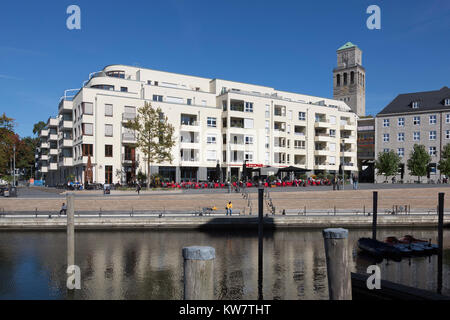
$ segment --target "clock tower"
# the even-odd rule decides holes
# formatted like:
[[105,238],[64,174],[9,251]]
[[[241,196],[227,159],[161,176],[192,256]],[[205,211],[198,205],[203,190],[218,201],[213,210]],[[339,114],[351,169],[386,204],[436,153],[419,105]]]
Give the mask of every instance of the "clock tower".
[[343,101],[359,116],[365,116],[365,70],[362,66],[362,51],[355,45],[350,42],[348,42],[337,50],[337,67],[333,71],[333,95],[334,99]]

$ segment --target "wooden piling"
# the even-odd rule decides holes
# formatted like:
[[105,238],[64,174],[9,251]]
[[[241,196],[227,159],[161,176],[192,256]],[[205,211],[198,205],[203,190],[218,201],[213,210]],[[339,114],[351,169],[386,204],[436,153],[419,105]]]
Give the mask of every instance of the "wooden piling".
[[445,193],[439,193],[438,198],[438,274],[437,287],[437,291],[440,295],[442,292],[442,283],[443,261],[443,235],[444,213],[444,197]]
[[214,300],[214,269],[215,249],[211,247],[191,246],[193,247],[186,247],[182,249],[182,253],[184,260],[184,300]]
[[351,273],[349,267],[348,250],[348,232],[346,229],[338,228],[331,228],[323,230],[326,259],[329,296],[330,300],[352,300],[351,279]]
[[75,265],[75,256],[74,221],[74,193],[68,193],[66,197],[67,205],[67,267],[74,265]]
[[373,193],[373,214],[372,233],[372,238],[376,240],[377,226],[377,207],[378,197],[378,193],[379,192],[375,191]]
[[263,211],[264,207],[263,206],[263,194],[264,190],[261,186],[258,190],[258,300],[263,300],[263,236],[264,230]]

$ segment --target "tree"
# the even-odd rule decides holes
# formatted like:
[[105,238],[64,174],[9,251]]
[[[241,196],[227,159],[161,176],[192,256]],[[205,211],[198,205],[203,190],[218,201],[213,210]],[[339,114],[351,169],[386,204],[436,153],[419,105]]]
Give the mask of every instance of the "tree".
[[427,175],[428,166],[431,160],[431,156],[426,152],[425,146],[421,145],[415,144],[412,153],[411,151],[410,157],[407,162],[408,169],[413,176],[417,176],[420,183],[420,177]]
[[35,134],[35,135],[39,134],[42,129],[45,128],[46,124],[45,122],[41,121],[37,122],[39,123],[34,124],[33,129],[33,134]]
[[[154,109],[151,104],[146,102],[144,106],[138,110],[138,114],[134,120],[129,120],[125,125],[125,127],[135,131],[136,137],[136,147],[142,151],[146,159],[148,176],[150,176],[152,163],[172,162],[173,158],[172,149],[175,144],[174,135],[174,127],[168,123],[168,118],[164,116],[160,108]],[[150,188],[150,179],[147,180],[147,188]]]
[[18,143],[19,138],[14,132],[15,122],[14,124],[14,119],[7,117],[4,112],[0,119],[0,177],[4,177],[9,170],[10,164],[10,160],[13,155],[13,145]]
[[442,151],[441,160],[439,161],[438,168],[440,171],[440,173],[446,175],[447,177],[450,176],[450,144],[448,144],[444,146],[444,150]]
[[381,152],[378,154],[378,158],[375,163],[375,168],[378,170],[377,175],[385,175],[386,181],[389,176],[393,176],[397,174],[399,165],[400,163],[400,157],[392,150],[388,152]]

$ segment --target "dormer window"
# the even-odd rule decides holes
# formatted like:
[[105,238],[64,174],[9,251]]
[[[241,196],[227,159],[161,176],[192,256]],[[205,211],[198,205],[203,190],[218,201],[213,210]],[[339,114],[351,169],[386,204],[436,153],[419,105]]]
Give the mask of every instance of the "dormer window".
[[444,101],[444,105],[446,106],[450,106],[450,98],[446,98]]
[[419,108],[419,101],[413,101],[412,104],[412,108],[415,109]]

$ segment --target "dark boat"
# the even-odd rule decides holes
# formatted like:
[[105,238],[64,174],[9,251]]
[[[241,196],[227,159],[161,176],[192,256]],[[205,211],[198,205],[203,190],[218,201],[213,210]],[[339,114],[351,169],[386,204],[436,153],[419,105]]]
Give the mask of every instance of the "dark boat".
[[406,235],[399,241],[402,243],[408,244],[412,247],[421,248],[424,252],[424,254],[433,254],[437,253],[438,249],[438,245],[434,244],[431,243],[431,239],[428,241],[414,238],[414,237],[410,235]]
[[358,247],[365,252],[378,257],[386,257],[395,259],[400,258],[402,254],[401,251],[393,246],[377,240],[369,238],[360,238],[358,241]]

